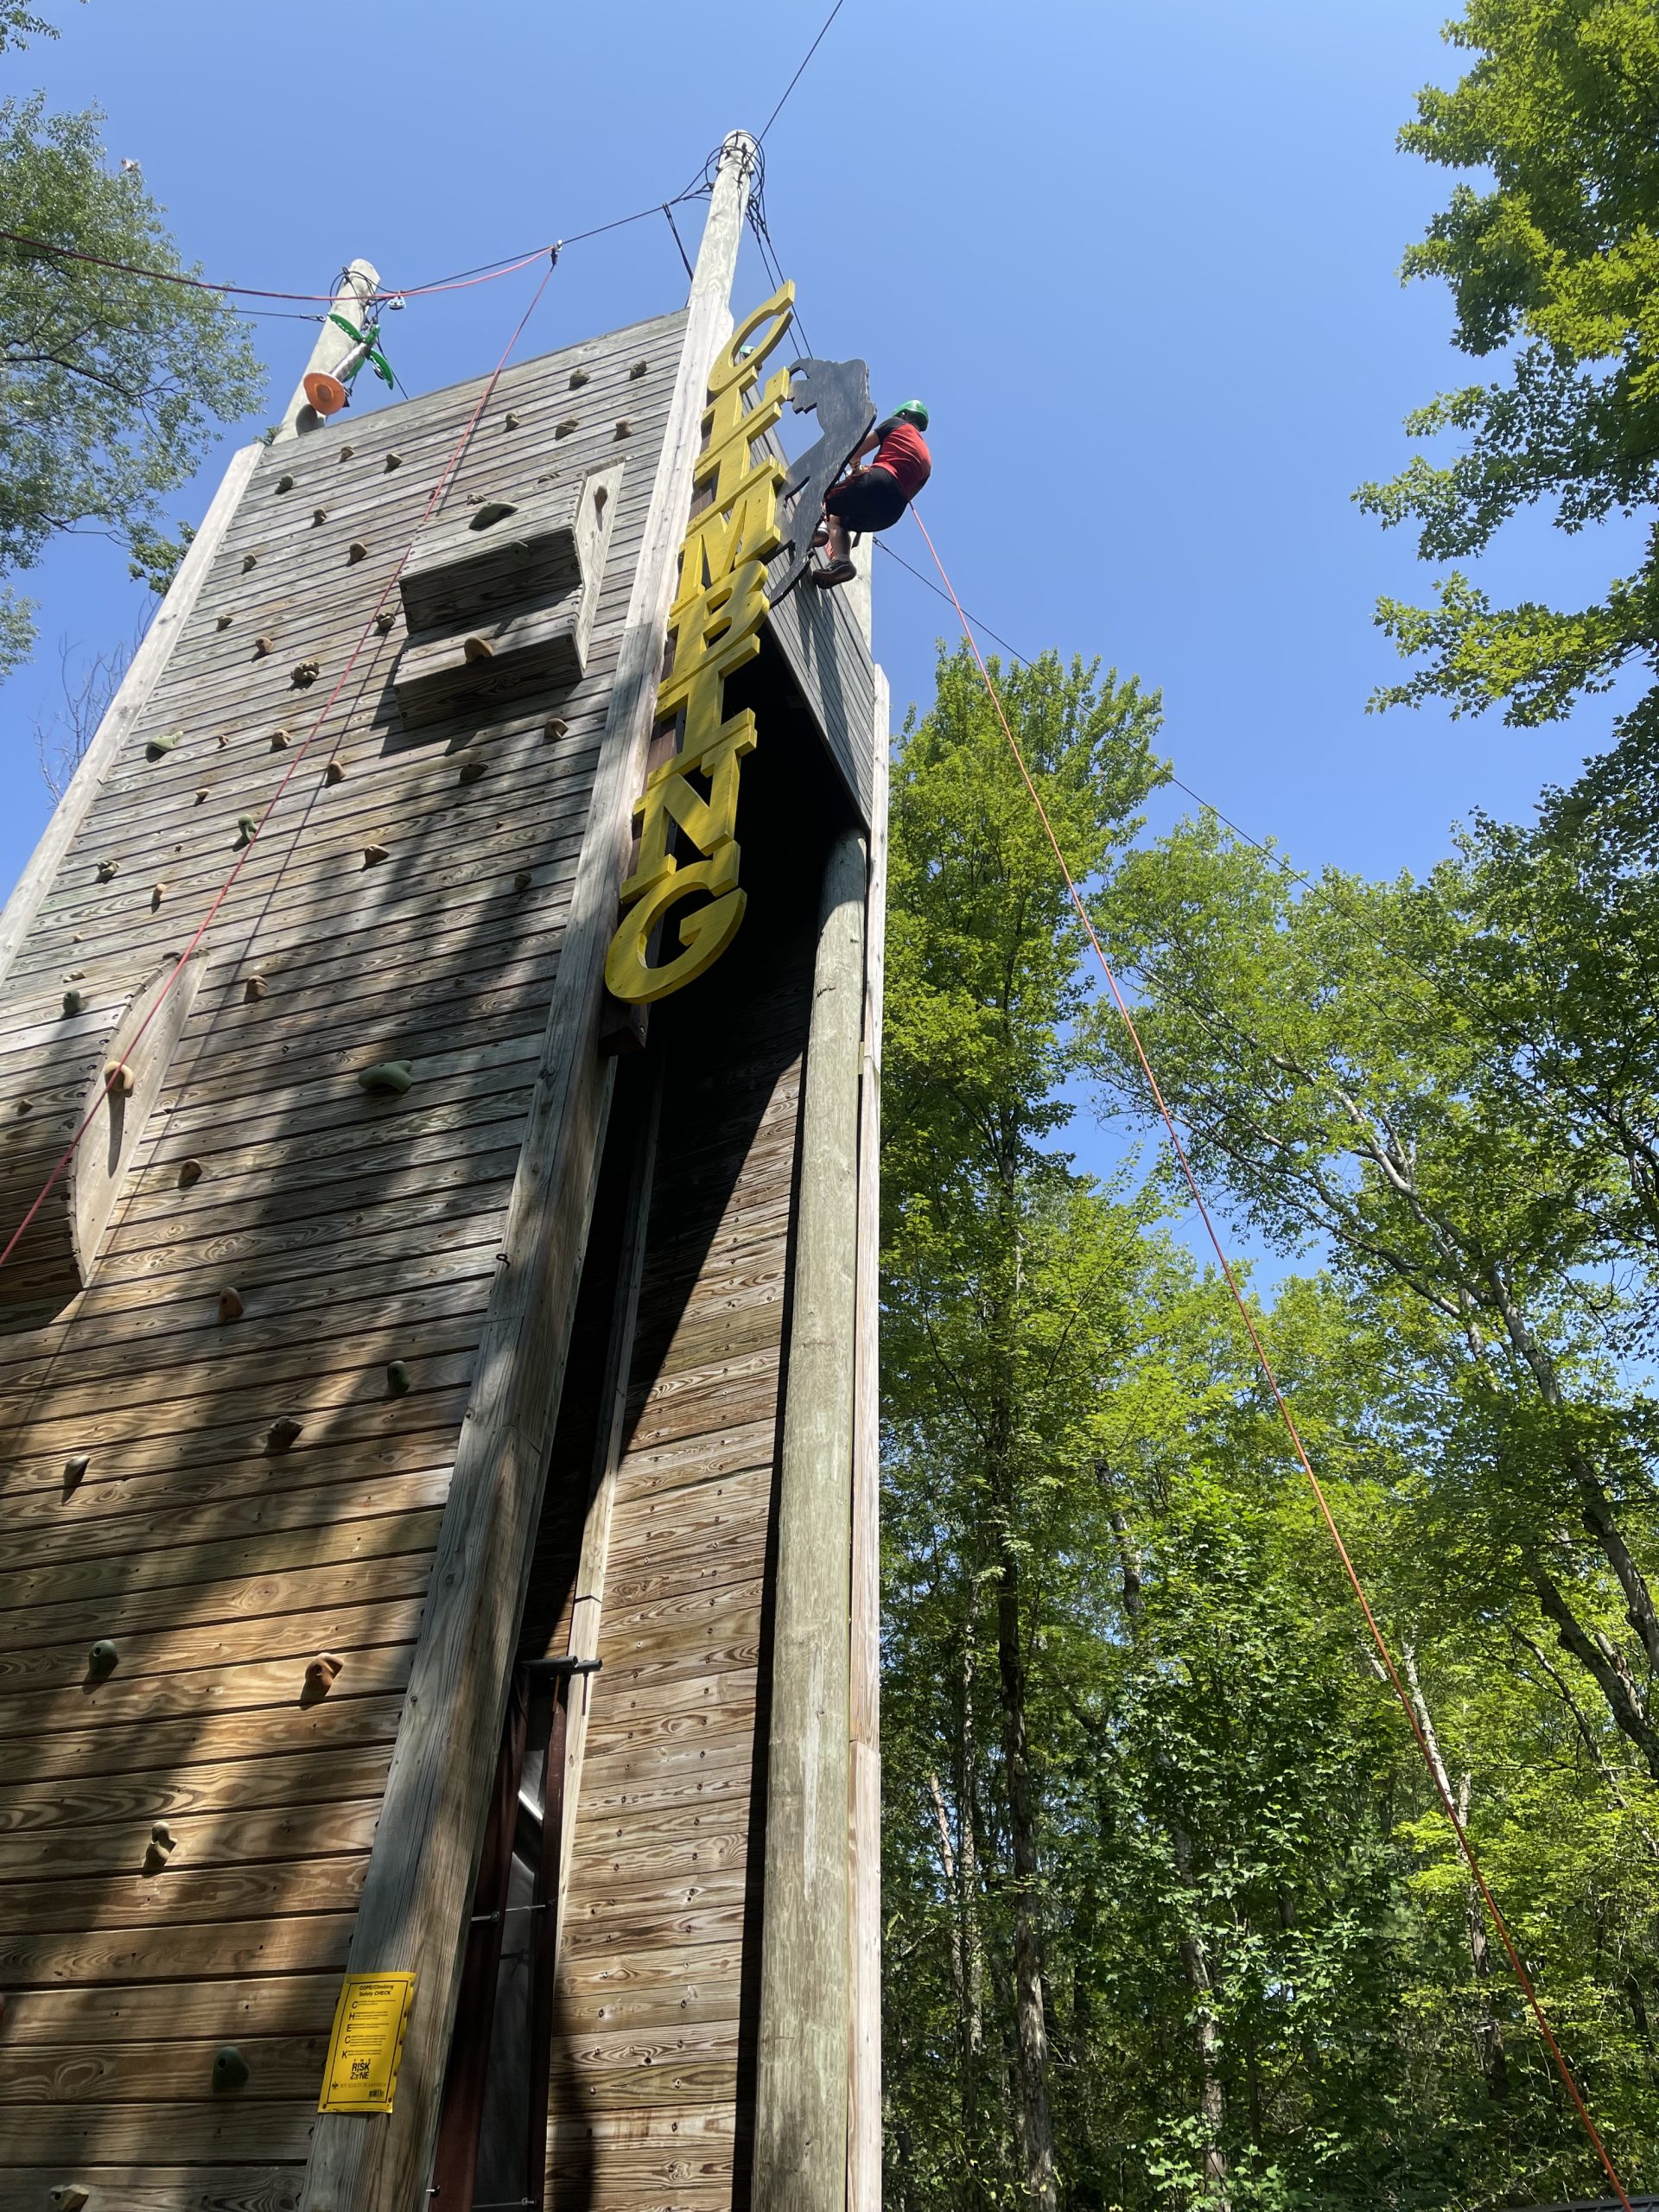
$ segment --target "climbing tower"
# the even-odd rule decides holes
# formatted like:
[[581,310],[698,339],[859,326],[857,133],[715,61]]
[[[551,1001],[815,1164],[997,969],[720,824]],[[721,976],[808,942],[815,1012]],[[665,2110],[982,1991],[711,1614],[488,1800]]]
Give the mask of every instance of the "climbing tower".
[[[870,421],[861,363],[789,363],[790,290],[731,309],[753,146],[739,132],[722,149],[690,299],[672,313],[371,414],[291,409],[276,438],[237,455],[141,652],[0,924],[0,2212],[501,2212],[512,2206],[873,2212],[878,2202],[874,1261],[887,696],[869,653],[868,588],[798,589],[823,484]],[[779,439],[790,409],[817,408],[818,442],[791,464]],[[378,279],[355,264],[345,304],[367,306]]]

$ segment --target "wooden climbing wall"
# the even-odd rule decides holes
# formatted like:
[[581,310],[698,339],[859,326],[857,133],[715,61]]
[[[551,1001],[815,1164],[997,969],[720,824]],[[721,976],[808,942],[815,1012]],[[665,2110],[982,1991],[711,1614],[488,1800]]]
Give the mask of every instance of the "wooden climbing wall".
[[[65,2181],[90,2190],[90,2212],[282,2212],[297,2203],[330,2022],[371,1844],[558,965],[562,919],[584,835],[608,684],[679,351],[676,315],[508,370],[459,466],[448,508],[624,463],[587,674],[576,690],[405,733],[389,690],[404,624],[371,642],[209,931],[207,971],[86,1290],[50,1324],[0,1339],[0,2212],[36,2212]],[[480,387],[471,383],[275,447],[262,456],[158,687],[70,849],[0,993],[0,1108],[7,1052],[40,1043],[7,1010],[182,949],[232,861],[238,817],[269,802],[408,541]],[[373,1099],[356,1082],[367,1064],[410,1060],[408,1094]],[[215,2094],[213,2055],[234,2042],[248,2063],[245,2088]],[[326,1696],[307,1696],[307,1662],[327,1649],[344,1662]],[[113,1672],[94,1680],[86,1653],[102,1637],[117,1647]],[[155,1823],[172,1836],[158,1872],[143,1872]],[[178,730],[181,741],[151,761],[144,741]],[[219,1294],[233,1287],[244,1312],[221,1323]],[[302,1427],[286,1451],[270,1433],[284,1416]],[[93,1016],[61,1019],[67,1048]]]

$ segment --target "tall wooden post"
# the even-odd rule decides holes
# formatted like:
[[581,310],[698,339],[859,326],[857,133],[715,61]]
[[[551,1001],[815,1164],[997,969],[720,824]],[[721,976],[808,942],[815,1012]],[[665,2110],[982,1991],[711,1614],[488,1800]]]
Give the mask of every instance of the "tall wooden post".
[[768,2212],[844,2212],[847,2177],[852,1963],[849,1904],[849,1637],[856,1304],[855,1253],[868,858],[861,832],[849,829],[831,846],[823,880],[804,1087],[793,1307],[778,1499],[778,1554],[768,1768],[753,2202]]
[[733,132],[724,144],[691,291],[673,396],[609,697],[588,829],[576,868],[531,1110],[430,1579],[429,1592],[347,1964],[355,1974],[414,1970],[418,1977],[391,2113],[382,2118],[327,2112],[317,2120],[301,2202],[306,2212],[422,2212],[429,2176],[473,1894],[610,1100],[615,1063],[597,1051],[604,963],[628,853],[632,802],[641,786],[710,369],[732,327],[729,302],[756,149],[747,133]]
[[[322,428],[325,419],[315,412],[306,397],[304,378],[314,372],[332,372],[348,349],[350,342],[336,325],[325,319],[315,346],[271,442],[278,442]],[[347,265],[333,302],[333,309],[357,325],[380,282],[374,264],[359,257]]]

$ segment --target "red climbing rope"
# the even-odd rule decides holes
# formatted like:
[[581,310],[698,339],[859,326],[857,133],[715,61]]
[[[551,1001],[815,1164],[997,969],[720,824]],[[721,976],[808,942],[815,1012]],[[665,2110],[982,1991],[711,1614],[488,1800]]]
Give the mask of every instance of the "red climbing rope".
[[912,514],[953,606],[1018,769],[1052,848],[1069,894],[1124,1026],[1180,1169],[1249,1337],[1256,1362],[1269,1389],[1376,1648],[1414,1737],[1471,1878],[1479,1891],[1542,2038],[1624,2212],[1632,2212],[1631,2204],[1553,2031],[1513,1937],[1484,1876],[1463,1820],[1437,1766],[1408,1692],[1272,1365],[1234,1268],[1211,1215],[1113,967],[1108,960],[960,601],[921,516],[912,502]]
[[[297,747],[257,822],[130,1043],[130,1053],[155,1020],[214,918],[232,890],[263,830],[335,704],[408,561],[416,537],[440,505],[509,359],[550,281],[554,267],[550,262],[483,389],[435,484],[418,519],[338,677],[301,745]],[[118,1065],[108,1071],[104,1088],[60,1155],[28,1211],[0,1253],[0,1268],[7,1263],[78,1148],[119,1077]]]

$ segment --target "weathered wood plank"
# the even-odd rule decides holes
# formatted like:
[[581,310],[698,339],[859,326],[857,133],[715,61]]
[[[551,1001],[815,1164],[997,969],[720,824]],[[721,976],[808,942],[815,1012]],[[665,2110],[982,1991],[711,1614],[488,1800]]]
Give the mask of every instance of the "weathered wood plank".
[[174,2037],[211,2037],[232,2042],[243,2035],[322,2032],[332,2022],[340,1986],[338,1973],[289,1972],[237,1980],[219,1980],[130,1985],[105,1982],[9,1991],[4,2032],[6,2046],[128,2041],[154,2042]]
[[[61,1879],[0,1885],[0,1931],[69,1934],[188,1925],[209,1922],[350,1911],[359,1891],[372,1823],[357,1853],[210,1869],[192,1867],[188,1843],[180,1841],[162,1873],[150,1878],[138,1872],[89,1879]],[[141,1863],[141,1851],[134,1851],[134,1867]]]
[[[200,2100],[211,2093],[215,2047],[212,2043],[176,2042],[121,2044],[101,2050],[84,2045],[31,2047],[16,2050],[0,2042],[0,2107],[95,2107],[114,2103],[130,2107],[157,2102]],[[250,2080],[233,2099],[238,2107],[270,2100],[316,2097],[321,2086],[328,2037],[315,2036],[248,2037],[237,2045],[249,2068]]]
[[[0,1697],[0,1742],[18,1744],[29,1736],[78,1729],[85,1737],[101,1728],[124,1737],[136,1725],[176,1717],[222,1717],[293,1704],[302,1693],[306,1665],[317,1652],[326,1649],[344,1661],[332,1697],[358,1697],[401,1691],[407,1680],[411,1640],[364,1647],[338,1635],[312,1634],[285,1657],[134,1678],[134,1652],[124,1649],[118,1674],[97,1682],[89,1681],[84,1649],[64,1655],[62,1687]],[[383,1630],[382,1608],[359,1608],[354,1625],[374,1631]],[[418,1609],[407,1607],[401,1618],[411,1630],[417,1623]],[[319,1626],[339,1628],[340,1618],[324,1618]],[[265,1641],[296,1641],[271,1630]]]
[[[113,2165],[79,2158],[75,2168],[82,2186],[88,2188],[92,2212],[297,2212],[303,2166],[239,2164],[231,2166]],[[0,2168],[0,2212],[38,2212],[49,2202],[49,2192],[65,2179],[62,2158],[48,2168],[9,2164]]]
[[[249,1923],[216,1923],[188,1927],[166,1925],[143,1929],[86,1930],[70,1933],[40,1931],[0,1936],[0,1970],[10,1986],[143,1980],[173,1983],[180,1979],[219,1976],[237,1980],[259,1974],[338,1970],[344,1962],[353,1918],[350,1914],[311,1914]],[[158,2133],[149,2145],[152,2152],[163,2146]]]
[[132,2162],[159,2152],[174,2159],[223,2162],[233,2160],[257,2165],[304,2158],[316,2119],[315,2094],[307,2102],[260,2104],[233,2096],[210,2102],[112,2107],[22,2109],[8,2114],[7,2145],[9,2158],[22,2164],[53,2163],[61,2170],[66,2161]]

